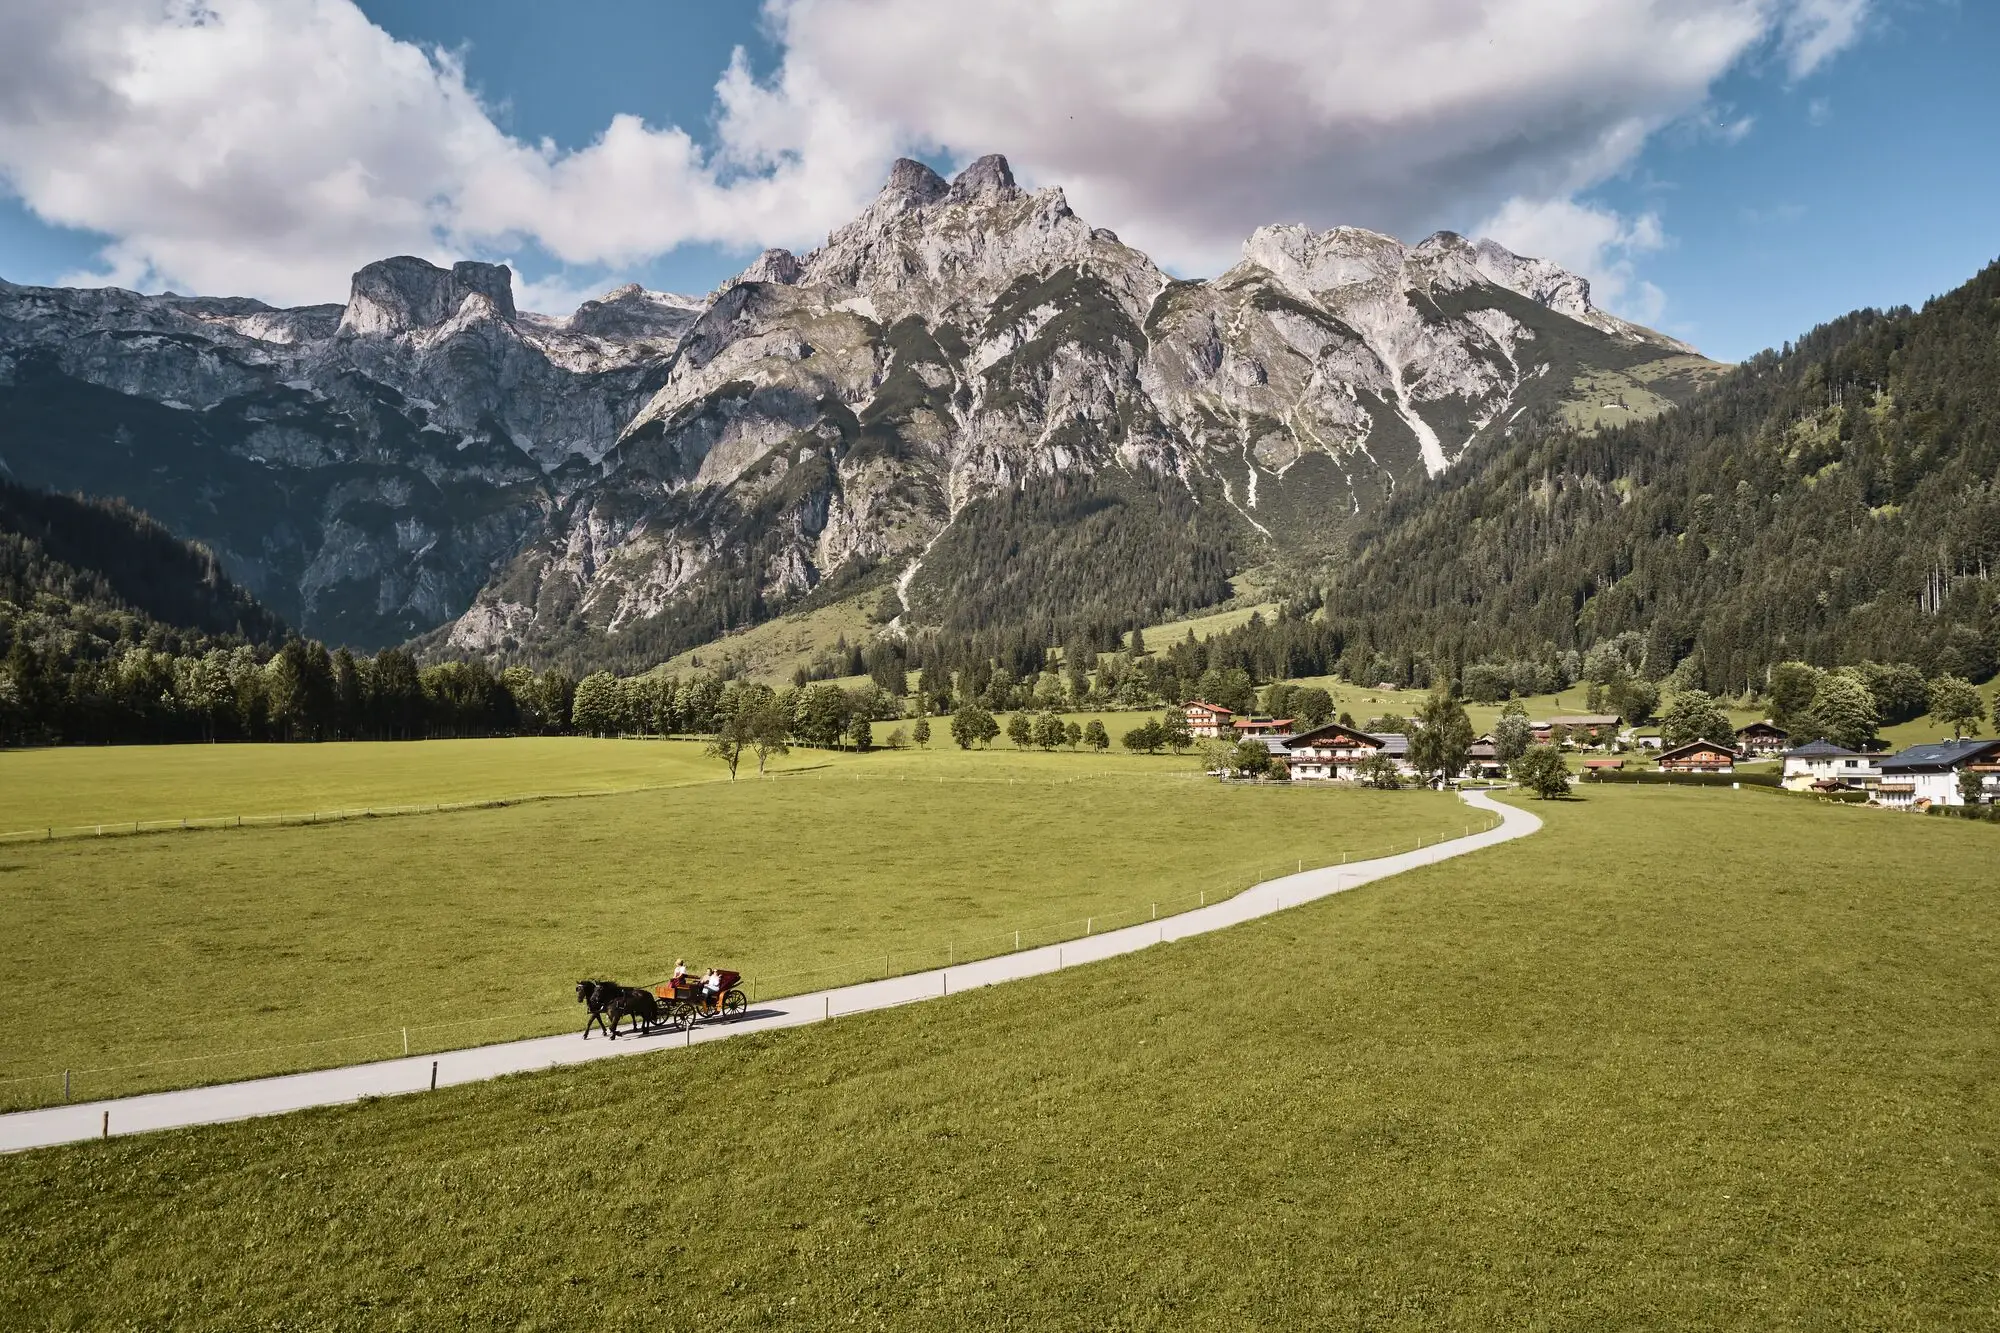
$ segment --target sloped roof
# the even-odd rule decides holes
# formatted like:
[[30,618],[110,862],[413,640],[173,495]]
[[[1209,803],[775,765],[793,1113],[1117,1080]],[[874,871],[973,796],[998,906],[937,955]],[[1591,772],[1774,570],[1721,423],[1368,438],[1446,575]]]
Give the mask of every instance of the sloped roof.
[[1314,744],[1336,735],[1350,738],[1380,749],[1384,738],[1377,737],[1353,727],[1338,723],[1328,723],[1301,733],[1286,738],[1288,745]]
[[1740,736],[1752,732],[1761,730],[1788,737],[1790,733],[1768,718],[1748,723],[1736,729],[1736,734]]
[[1187,708],[1199,708],[1209,710],[1215,713],[1227,716],[1234,716],[1233,711],[1225,707],[1199,700],[1190,700],[1182,707]]
[[1697,740],[1665,751],[1658,756],[1658,761],[1663,762],[1704,749],[1716,751],[1729,756],[1733,759],[1737,757],[1735,751],[1726,743],[1707,740]]
[[1880,766],[1884,775],[1893,772],[1943,771],[1959,767],[1990,750],[2000,752],[2000,740],[1965,739],[1925,744],[1911,747],[1883,760]]
[[1858,752],[1840,747],[1822,739],[1816,739],[1812,741],[1784,752],[1782,757],[1788,759],[1796,758],[1805,759],[1848,757],[1863,757]]

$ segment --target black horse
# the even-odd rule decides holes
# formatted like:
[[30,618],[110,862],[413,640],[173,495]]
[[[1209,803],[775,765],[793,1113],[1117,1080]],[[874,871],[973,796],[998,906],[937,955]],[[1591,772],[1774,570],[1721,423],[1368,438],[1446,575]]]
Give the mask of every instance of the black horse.
[[607,980],[582,980],[577,983],[576,996],[578,1001],[587,1007],[590,1016],[582,1035],[586,1039],[594,1026],[609,1031],[606,1013],[612,1003],[626,989],[616,982]]
[[609,1018],[608,1035],[614,1041],[619,1034],[619,1023],[628,1016],[634,1021],[629,1032],[642,1034],[650,1029],[659,1018],[658,998],[648,989],[616,987],[616,992],[609,1001],[605,1011]]

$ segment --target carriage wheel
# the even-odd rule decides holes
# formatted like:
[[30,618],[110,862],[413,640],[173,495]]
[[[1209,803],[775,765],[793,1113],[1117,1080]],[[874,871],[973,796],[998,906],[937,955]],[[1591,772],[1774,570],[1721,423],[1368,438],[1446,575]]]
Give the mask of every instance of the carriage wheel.
[[747,1006],[747,998],[744,992],[739,989],[732,989],[724,996],[721,1006],[721,1012],[726,1017],[733,1017],[742,1013]]

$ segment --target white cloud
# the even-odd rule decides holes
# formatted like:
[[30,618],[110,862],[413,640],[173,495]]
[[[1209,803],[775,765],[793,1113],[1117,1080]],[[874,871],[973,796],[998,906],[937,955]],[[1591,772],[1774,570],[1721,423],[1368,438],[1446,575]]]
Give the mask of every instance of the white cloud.
[[1509,198],[1564,199],[1626,167],[1655,129],[1701,109],[1722,73],[1781,42],[1803,69],[1853,37],[1860,0],[1359,0],[1108,0],[1086,5],[1021,0],[950,6],[930,0],[770,0],[792,67],[812,67],[842,101],[914,138],[964,154],[1005,150],[1025,177],[1064,185],[1079,210],[1179,267],[1201,272],[1229,262],[1247,231],[1266,221],[1349,222],[1409,237],[1487,214]]
[[1636,277],[1635,259],[1665,247],[1666,238],[1658,216],[1650,213],[1630,217],[1570,199],[1532,200],[1518,197],[1510,200],[1481,224],[1479,231],[1518,253],[1551,259],[1591,281],[1593,301],[1602,308],[1644,324],[1656,324],[1664,310],[1665,296],[1657,286]]
[[687,242],[810,245],[862,205],[896,151],[1007,152],[1025,180],[1066,185],[1079,211],[1185,270],[1211,270],[1232,261],[1242,237],[1262,222],[1357,223],[1408,236],[1521,205],[1559,203],[1627,166],[1655,129],[1701,108],[1718,76],[1750,55],[1776,49],[1800,78],[1857,37],[1868,0],[1236,0],[998,0],[971,6],[924,0],[765,0],[785,57],[773,78],[759,82],[739,59],[719,79],[713,142],[620,116],[580,151],[523,142],[499,130],[451,55],[392,40],[347,0],[65,0],[61,5],[0,4],[0,177],[43,219],[110,235],[100,279],[293,300],[337,300],[353,267],[388,253],[507,255],[530,243],[568,265],[628,266]]
[[[63,6],[0,6],[0,177],[44,220],[113,236],[95,280],[302,301],[340,300],[352,269],[389,253],[412,252],[437,258],[506,253],[528,239],[565,262],[626,264],[693,240],[810,242],[864,203],[893,147],[883,134],[822,103],[809,73],[787,73],[770,88],[755,88],[738,69],[723,78],[719,149],[707,155],[683,131],[616,117],[596,142],[570,154],[503,135],[470,91],[454,57],[393,40],[346,0],[67,0]],[[748,167],[757,173],[726,185],[720,173]]]
[[1868,15],[1871,0],[1795,0],[1784,13],[1781,26],[1782,43],[1792,78],[1799,79],[1811,74],[1830,58],[1854,43]]

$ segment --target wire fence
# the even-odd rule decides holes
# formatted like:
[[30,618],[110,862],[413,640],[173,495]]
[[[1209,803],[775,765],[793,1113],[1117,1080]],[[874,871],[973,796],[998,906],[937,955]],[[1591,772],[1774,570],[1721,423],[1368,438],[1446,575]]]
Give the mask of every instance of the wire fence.
[[[470,1031],[512,1024],[486,1041],[518,1040],[578,1030],[578,1014],[573,1000],[536,1008],[393,1027],[305,1041],[0,1078],[0,1110],[16,1111],[112,1096],[173,1089],[460,1049]],[[960,965],[1027,950],[1061,944],[1221,903],[1258,884],[1294,873],[1374,860],[1497,828],[1502,820],[1480,813],[1457,833],[1419,836],[1393,844],[1314,859],[1294,858],[1235,871],[1195,890],[1081,915],[1026,923],[1016,927],[938,932],[944,939],[918,943],[909,936],[843,961],[747,977],[744,988],[751,1004]],[[173,1072],[224,1062],[237,1063],[208,1077],[174,1078]],[[312,1052],[332,1052],[338,1058],[313,1058]]]
[[527,804],[662,790],[700,784],[696,782],[677,782],[599,789],[529,793],[453,801],[327,809],[306,812],[197,816],[50,826],[0,833],[0,844],[88,838],[121,837],[182,832],[299,826],[473,810],[495,809]]

